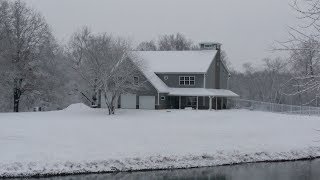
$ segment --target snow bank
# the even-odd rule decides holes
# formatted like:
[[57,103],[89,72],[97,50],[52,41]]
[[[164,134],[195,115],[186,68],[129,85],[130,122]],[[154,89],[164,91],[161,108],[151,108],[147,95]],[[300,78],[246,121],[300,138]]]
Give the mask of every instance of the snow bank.
[[236,151],[232,153],[217,152],[212,154],[205,154],[198,156],[193,155],[185,156],[160,156],[162,155],[142,158],[135,158],[115,159],[91,161],[84,161],[80,162],[72,161],[49,163],[38,162],[26,163],[0,164],[0,177],[8,178],[15,177],[35,177],[73,174],[96,173],[104,173],[124,171],[156,170],[184,168],[190,168],[205,167],[221,165],[229,165],[243,163],[278,161],[283,161],[305,159],[312,159],[316,157],[320,157],[320,148],[317,147],[307,149],[298,151],[282,152],[276,153],[258,152],[250,154],[247,154]]
[[76,103],[78,104],[73,104],[64,109],[64,111],[74,112],[78,112],[89,111],[91,108],[86,105],[82,103]]
[[[285,115],[261,112],[255,112],[242,110],[222,111],[174,111],[169,112],[163,111],[120,110],[116,116],[106,116],[104,110],[94,109],[88,109],[82,113],[76,113],[72,111],[65,111],[38,113],[0,114],[0,177],[13,177],[105,172],[162,169],[200,167],[248,162],[267,161],[291,160],[320,157],[319,133],[313,129],[320,128],[320,119],[316,117]],[[74,105],[70,110],[79,110],[80,105]]]

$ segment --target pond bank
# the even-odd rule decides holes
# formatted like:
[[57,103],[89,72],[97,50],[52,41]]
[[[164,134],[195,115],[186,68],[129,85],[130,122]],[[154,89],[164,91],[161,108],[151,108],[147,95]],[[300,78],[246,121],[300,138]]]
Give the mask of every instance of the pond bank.
[[[303,161],[320,160],[320,156],[296,158],[290,157],[289,153],[273,154],[277,156],[277,157],[282,156],[285,154],[288,159],[275,159],[269,160],[263,159],[266,157],[273,158],[265,153],[255,153],[254,155],[250,155],[246,154],[242,155],[237,155],[229,156],[234,159],[226,160],[214,160],[213,157],[193,157],[194,161],[189,160],[189,164],[185,158],[184,162],[175,162],[181,165],[175,167],[173,163],[165,162],[167,158],[158,159],[161,157],[154,158],[150,158],[158,164],[153,164],[153,167],[149,168],[137,169],[126,167],[122,167],[120,168],[119,164],[126,163],[130,162],[113,161],[114,164],[110,164],[110,162],[96,162],[81,164],[76,164],[69,162],[65,164],[63,169],[61,167],[64,165],[54,165],[56,167],[60,166],[60,169],[50,169],[46,168],[42,169],[32,170],[32,163],[28,168],[29,173],[13,174],[2,174],[1,178],[41,178],[61,176],[83,175],[98,174],[120,173],[131,172],[143,172],[154,171],[190,169],[210,167],[215,167],[253,164],[266,163],[292,162]],[[26,167],[18,167],[18,163],[16,167],[12,167],[15,171],[19,168],[25,169]],[[190,165],[193,163],[198,163],[202,161],[201,165]],[[303,153],[296,151],[292,154],[297,155],[297,153]],[[168,165],[162,165],[159,163],[160,161]],[[134,162],[134,164],[140,164],[142,162]],[[250,161],[254,159],[255,157],[257,161]],[[95,166],[96,169],[93,169],[92,166]],[[221,163],[224,161],[229,163]],[[181,166],[182,163],[185,166]],[[107,170],[103,170],[104,167]],[[222,164],[217,163],[218,161]]]
[[[233,180],[268,180],[271,178],[274,180],[301,180],[302,177],[305,180],[316,180],[320,175],[320,160],[318,157],[317,159],[290,161],[250,163],[220,166],[196,168],[183,169],[163,170],[144,171],[122,172],[97,173],[81,174],[67,174],[56,176],[47,176],[41,177],[37,176],[27,178],[30,180],[34,179],[41,180],[76,180],[80,179],[85,180],[98,179],[109,180],[107,179],[128,180],[138,180],[143,179],[154,180],[159,179],[163,180],[184,179],[199,179],[222,180],[226,179]],[[9,178],[14,180],[16,178]]]

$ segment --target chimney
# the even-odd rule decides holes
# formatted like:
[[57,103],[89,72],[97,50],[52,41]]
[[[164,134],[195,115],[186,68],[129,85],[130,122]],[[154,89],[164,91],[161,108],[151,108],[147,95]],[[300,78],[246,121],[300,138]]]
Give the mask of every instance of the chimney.
[[200,50],[216,50],[220,51],[221,49],[221,45],[223,44],[216,42],[203,42],[199,44],[200,46]]

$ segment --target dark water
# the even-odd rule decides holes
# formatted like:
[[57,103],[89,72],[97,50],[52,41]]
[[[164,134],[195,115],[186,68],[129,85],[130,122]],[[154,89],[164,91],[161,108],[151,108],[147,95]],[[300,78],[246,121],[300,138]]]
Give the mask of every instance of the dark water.
[[93,179],[104,180],[163,180],[320,180],[320,158],[319,160],[307,161],[288,162],[278,163],[266,163],[248,164],[231,166],[227,166],[207,168],[190,169],[182,170],[158,171],[142,172],[124,173],[108,174],[92,175],[88,175],[68,176],[62,177],[40,178],[46,180],[89,180]]

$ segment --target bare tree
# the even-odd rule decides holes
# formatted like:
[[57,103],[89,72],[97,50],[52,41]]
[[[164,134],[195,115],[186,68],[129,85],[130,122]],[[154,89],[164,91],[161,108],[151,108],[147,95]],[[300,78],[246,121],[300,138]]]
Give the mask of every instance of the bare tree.
[[157,51],[158,47],[157,49],[157,46],[154,41],[143,41],[145,42],[141,42],[137,47],[136,50],[141,51]]
[[288,75],[287,70],[287,63],[288,62],[278,57],[273,59],[267,58],[263,60],[265,68],[264,73],[264,77],[262,80],[263,84],[261,84],[264,91],[268,94],[267,96],[268,100],[267,101],[275,103],[285,103],[282,101],[284,101],[281,94],[281,90],[283,82],[284,82]]
[[319,23],[320,17],[320,0],[293,0],[293,2],[291,5],[292,9],[293,8],[297,13],[298,11],[299,17],[297,17],[303,21],[303,23],[300,27],[304,29],[307,28],[314,30],[316,30],[319,34],[320,30],[320,21]]
[[302,105],[309,105],[313,104],[317,105],[316,100],[317,102],[320,85],[319,77],[319,53],[320,48],[319,39],[320,31],[319,27],[320,9],[320,0],[293,0],[291,6],[298,14],[298,18],[301,22],[300,26],[293,27],[289,27],[289,36],[288,41],[278,42],[279,47],[273,48],[276,50],[287,51],[290,55],[288,62],[288,66],[291,71],[291,77],[283,84],[281,92],[284,96],[291,97],[293,103],[295,101]]
[[2,36],[2,49],[1,58],[2,56],[1,66],[6,68],[6,76],[9,82],[13,87],[13,98],[14,112],[18,112],[21,98],[25,93],[37,93],[37,82],[36,81],[42,73],[39,64],[41,64],[41,59],[40,59],[42,51],[47,44],[51,41],[52,37],[49,27],[43,17],[32,9],[27,7],[25,3],[18,0],[13,2],[3,1],[1,2],[0,6],[0,33]]
[[230,62],[227,54],[226,51],[222,50],[221,53],[221,60],[224,64],[230,71],[231,68],[231,62]]
[[291,52],[291,56],[289,61],[295,73],[296,74],[302,76],[302,75],[307,76],[313,76],[319,73],[320,57],[320,52],[319,54],[320,47],[320,43],[315,39],[308,39],[308,40],[299,44],[294,48],[289,52]]
[[303,36],[303,38],[297,36],[290,33],[290,40],[281,44],[284,48],[280,50],[285,50],[289,52],[290,56],[288,62],[288,66],[291,71],[291,77],[283,85],[281,93],[286,96],[290,97],[295,101],[300,105],[318,105],[317,100],[318,100],[320,84],[319,78],[320,68],[320,54],[319,52],[320,48],[320,44],[317,38],[313,35],[308,36],[308,37],[301,33],[298,33]]
[[287,99],[281,95],[282,83],[283,85],[290,76],[287,70],[287,63],[283,59],[277,58],[273,59],[267,58],[262,61],[264,62],[263,66],[259,68],[255,67],[250,63],[246,63],[243,65],[244,69],[244,73],[238,72],[233,72],[230,81],[231,81],[230,86],[232,90],[238,93],[243,98],[255,100],[262,101],[277,103],[288,103]]
[[158,42],[158,47],[160,51],[178,51],[191,50],[193,46],[191,45],[193,44],[191,40],[189,40],[183,35],[179,33],[176,34],[166,35],[164,35],[160,36]]
[[140,66],[137,58],[132,53],[130,46],[126,40],[119,38],[115,38],[104,33],[96,35],[91,33],[87,28],[83,28],[79,33],[75,33],[69,44],[70,57],[74,60],[75,64],[74,68],[78,71],[81,76],[93,90],[95,94],[101,93],[101,95],[105,97],[105,102],[108,108],[109,114],[114,114],[117,100],[121,94],[127,93],[138,90],[141,86],[140,82],[134,82],[134,75],[138,73]]

